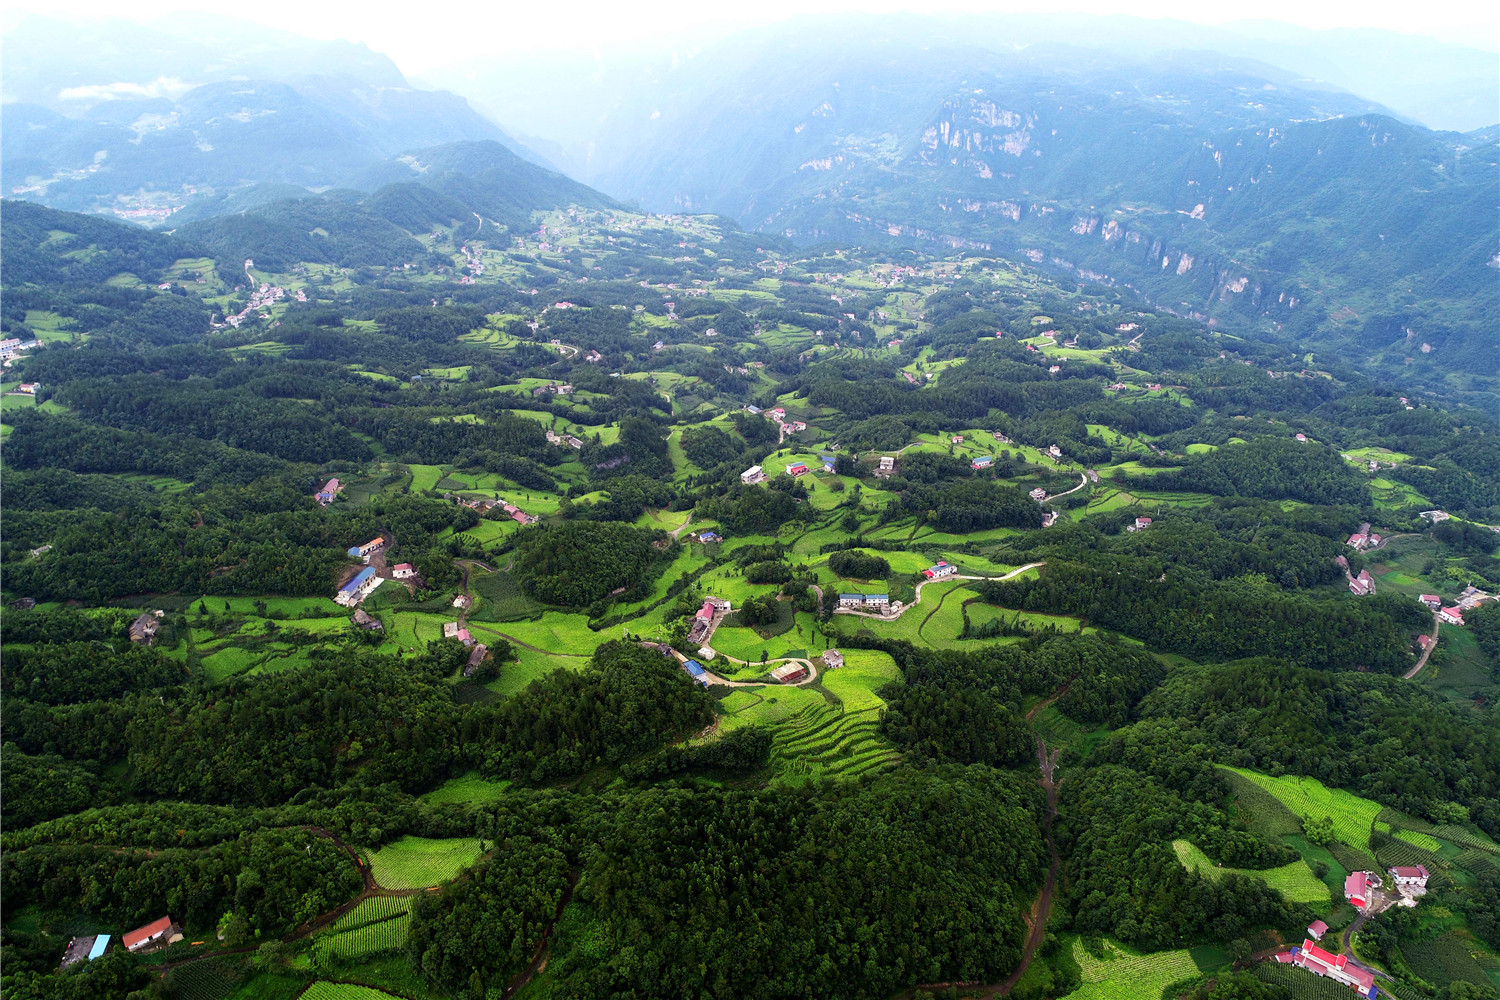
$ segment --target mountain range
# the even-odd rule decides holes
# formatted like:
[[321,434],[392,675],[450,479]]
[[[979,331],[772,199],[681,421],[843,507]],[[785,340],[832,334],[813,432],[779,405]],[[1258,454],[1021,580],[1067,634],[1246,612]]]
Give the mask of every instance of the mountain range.
[[159,222],[193,205],[196,215],[253,185],[278,184],[314,189],[339,185],[358,172],[407,151],[455,141],[494,141],[534,161],[540,160],[455,94],[414,88],[387,57],[346,42],[320,43],[238,22],[210,17],[154,29],[113,21],[64,37],[73,25],[31,17],[7,38],[3,85],[6,101],[1,111],[0,184],[8,195],[32,198],[60,208],[111,213],[136,221]]
[[[543,73],[521,59],[447,77],[529,139],[525,145],[452,92],[414,88],[389,59],[355,44],[314,42],[219,18],[154,31],[114,26],[77,35],[52,67],[36,53],[63,29],[34,19],[8,38],[0,177],[7,195],[143,221],[196,227],[219,248],[269,245],[321,259],[363,259],[348,241],[374,240],[373,258],[401,257],[410,234],[464,219],[520,228],[535,209],[628,203],[655,212],[707,212],[800,242],[935,247],[1027,258],[1083,282],[1128,287],[1155,306],[1257,336],[1317,342],[1346,361],[1388,373],[1415,364],[1463,383],[1492,367],[1500,166],[1496,127],[1437,132],[1411,119],[1412,68],[1438,44],[1379,33],[1309,33],[1263,25],[1228,31],[1134,19],[1021,16],[967,19],[894,17],[778,24],[657,63],[647,54],[585,73],[586,57],[556,61]],[[1444,47],[1430,84],[1461,105],[1487,55]],[[1337,84],[1383,63],[1403,111]],[[566,164],[592,188],[547,168],[550,160]],[[1312,50],[1328,54],[1328,66],[1310,65]],[[317,231],[341,234],[337,251]]]

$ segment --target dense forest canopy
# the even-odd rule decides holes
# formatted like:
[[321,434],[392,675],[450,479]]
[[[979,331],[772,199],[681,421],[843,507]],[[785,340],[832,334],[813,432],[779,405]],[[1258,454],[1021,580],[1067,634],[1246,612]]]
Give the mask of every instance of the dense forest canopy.
[[[645,997],[1151,996],[1277,1000],[1317,988],[1311,974],[1273,957],[1318,918],[1334,928],[1323,943],[1381,971],[1401,1000],[1490,998],[1500,958],[1500,531],[1500,424],[1423,386],[1379,383],[1278,331],[1214,326],[984,252],[898,254],[876,247],[801,247],[702,216],[648,216],[579,196],[551,173],[504,192],[476,179],[515,167],[492,150],[452,147],[419,183],[391,168],[373,194],[331,190],[157,233],[7,202],[0,314],[7,336],[28,341],[0,380],[4,519],[0,769],[3,990],[14,997],[268,1000],[360,983],[413,999]],[[1344,875],[1420,863],[1432,878],[1413,906],[1348,906]],[[168,915],[184,938],[137,955],[118,937]],[[71,941],[113,937],[106,954],[59,969]]]

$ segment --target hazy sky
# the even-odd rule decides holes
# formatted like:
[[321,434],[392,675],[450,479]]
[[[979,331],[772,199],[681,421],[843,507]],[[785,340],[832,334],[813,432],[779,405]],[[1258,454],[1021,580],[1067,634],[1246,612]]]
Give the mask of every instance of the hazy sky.
[[180,10],[200,10],[252,20],[317,38],[348,38],[390,55],[406,73],[417,74],[475,56],[544,49],[584,49],[635,42],[672,41],[687,35],[714,36],[737,26],[761,24],[806,14],[876,12],[1073,12],[1123,14],[1216,24],[1248,17],[1287,22],[1313,28],[1368,27],[1428,35],[1489,50],[1500,48],[1500,23],[1492,1],[1478,0],[1260,0],[1254,5],[1205,3],[1201,0],[938,0],[753,0],[731,4],[718,0],[504,0],[491,3],[444,4],[437,8],[390,5],[388,16],[380,3],[315,0],[266,0],[230,7],[208,0],[72,0],[61,6],[53,0],[6,0],[3,17],[7,28],[30,10],[52,16],[151,19]]

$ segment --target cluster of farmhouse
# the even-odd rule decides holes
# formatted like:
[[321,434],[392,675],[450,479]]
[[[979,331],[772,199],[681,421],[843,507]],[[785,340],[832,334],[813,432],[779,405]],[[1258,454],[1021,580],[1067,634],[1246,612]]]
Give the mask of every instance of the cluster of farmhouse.
[[[1278,963],[1294,965],[1348,987],[1359,995],[1374,1000],[1378,995],[1374,972],[1352,956],[1333,953],[1316,945],[1329,931],[1328,923],[1317,919],[1307,927],[1308,935],[1300,946],[1277,953],[1275,957]],[[1421,865],[1408,867],[1400,866],[1386,869],[1392,880],[1394,893],[1381,893],[1381,880],[1370,872],[1354,872],[1347,876],[1344,889],[1346,900],[1360,912],[1378,912],[1400,901],[1425,893],[1429,875],[1428,869]]]
[[731,601],[709,595],[704,600],[701,607],[695,614],[688,636],[689,643],[696,645],[706,645],[717,626],[732,609]]
[[[121,936],[120,943],[129,953],[145,954],[158,950],[183,939],[182,928],[167,915]],[[107,952],[112,935],[100,934],[74,937],[70,941],[61,961],[59,971],[65,970],[71,966],[96,959]]]

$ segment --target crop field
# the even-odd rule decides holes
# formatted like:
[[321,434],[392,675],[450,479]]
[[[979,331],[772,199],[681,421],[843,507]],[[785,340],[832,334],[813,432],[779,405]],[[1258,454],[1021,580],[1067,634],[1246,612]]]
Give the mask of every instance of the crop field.
[[1431,870],[1439,870],[1443,867],[1442,858],[1436,853],[1419,847],[1402,839],[1394,839],[1389,841],[1376,852],[1378,860],[1383,867],[1424,865]]
[[800,712],[773,730],[771,768],[780,771],[781,781],[797,784],[814,781],[824,777],[853,777],[887,769],[899,759],[899,754],[892,745],[877,735],[878,709],[847,712],[823,702]]
[[391,1000],[394,995],[374,988],[355,984],[333,982],[321,980],[314,982],[299,996],[299,1000]]
[[1069,1000],[1160,1000],[1165,988],[1175,982],[1197,975],[1199,969],[1187,949],[1138,955],[1108,940],[1103,941],[1103,957],[1097,957],[1086,950],[1081,941],[1075,939],[1072,946],[1072,958],[1080,967],[1082,983],[1078,990],[1068,995]]
[[437,788],[420,797],[429,804],[439,804],[455,802],[471,804],[481,804],[497,801],[504,797],[511,783],[507,780],[494,781],[481,777],[477,771],[470,771],[458,777],[449,779]]
[[436,484],[444,477],[443,467],[430,465],[413,465],[406,466],[412,476],[411,491],[415,493],[430,491],[436,488]]
[[188,963],[171,971],[170,980],[173,995],[180,1000],[223,1000],[233,994],[246,977],[246,967],[235,957],[224,956]]
[[1500,854],[1500,845],[1482,834],[1454,824],[1443,824],[1433,828],[1432,833],[1441,838],[1462,848],[1478,850],[1493,854]]
[[1275,837],[1298,834],[1302,829],[1301,819],[1261,785],[1227,769],[1225,775],[1238,808],[1240,816],[1254,831],[1267,836]]
[[1277,890],[1289,901],[1305,903],[1328,903],[1330,890],[1313,872],[1306,861],[1300,859],[1285,866],[1263,870],[1252,870],[1220,867],[1187,840],[1173,840],[1173,847],[1181,863],[1187,868],[1198,872],[1216,881],[1229,873],[1240,874],[1261,880],[1271,888]]
[[[500,664],[499,676],[484,686],[496,694],[508,697],[518,693],[531,684],[558,669],[579,670],[587,663],[586,658],[556,656],[514,646],[516,661]],[[476,635],[482,642],[486,637],[486,632],[476,631]]]
[[1404,829],[1400,829],[1395,832],[1394,836],[1399,839],[1426,851],[1434,853],[1442,849],[1442,842],[1430,835],[1416,831]]
[[807,711],[826,705],[826,700],[821,693],[810,687],[792,687],[777,685],[736,689],[721,702],[720,732],[729,732],[746,725],[759,725],[774,726]]
[[415,896],[372,896],[362,901],[332,924],[326,931],[331,932],[341,932],[392,919],[410,913],[414,904]]
[[1494,986],[1483,967],[1475,958],[1476,952],[1482,953],[1477,943],[1453,930],[1421,943],[1402,945],[1401,949],[1414,973],[1435,986],[1442,988],[1455,981],[1462,981],[1479,985]]
[[428,839],[408,835],[371,853],[369,858],[373,876],[378,884],[389,889],[427,888],[450,880],[478,860],[481,848],[480,840],[473,838]]
[[1310,819],[1328,817],[1334,820],[1334,834],[1341,842],[1362,850],[1368,846],[1371,829],[1383,806],[1340,789],[1329,788],[1312,778],[1293,776],[1273,777],[1249,770],[1225,767],[1223,769],[1249,780],[1272,794],[1304,822]]
[[899,677],[899,671],[890,655],[880,651],[850,650],[845,652],[845,667],[820,672],[819,683],[838,699],[847,713],[884,708],[886,703],[874,693],[880,688]]

